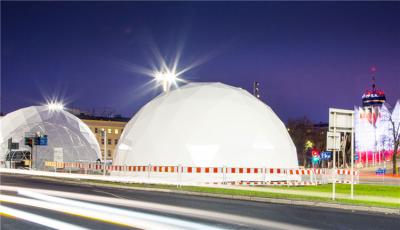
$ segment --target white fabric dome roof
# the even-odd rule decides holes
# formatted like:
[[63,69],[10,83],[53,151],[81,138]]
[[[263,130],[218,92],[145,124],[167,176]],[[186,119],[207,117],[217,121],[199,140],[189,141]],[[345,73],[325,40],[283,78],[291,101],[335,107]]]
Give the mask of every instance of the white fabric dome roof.
[[132,118],[126,126],[118,144],[115,158],[113,164],[118,165],[139,165],[172,166],[178,165],[204,167],[256,167],[279,168],[298,168],[296,149],[283,123],[269,107],[243,89],[233,87],[220,83],[190,83],[183,87],[159,96],[148,103]]
[[54,155],[54,148],[62,148],[64,162],[95,161],[99,158],[101,159],[100,148],[94,135],[86,124],[83,123],[80,119],[66,111],[62,110],[53,111],[49,110],[47,106],[32,106],[23,108],[8,114],[0,120],[0,160],[4,160],[8,152],[7,147],[10,136],[14,142],[19,142],[20,149],[30,150],[30,147],[24,145],[24,137],[26,132],[39,132],[48,135],[48,146],[37,146],[38,166],[43,167],[44,160],[53,161]]

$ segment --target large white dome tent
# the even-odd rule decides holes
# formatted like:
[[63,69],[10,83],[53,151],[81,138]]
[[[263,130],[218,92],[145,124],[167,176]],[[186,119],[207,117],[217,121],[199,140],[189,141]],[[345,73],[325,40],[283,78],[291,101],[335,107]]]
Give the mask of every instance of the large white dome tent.
[[182,87],[159,96],[148,103],[132,118],[126,126],[119,142],[113,164],[120,165],[183,166],[198,167],[213,167],[282,168],[298,168],[298,161],[295,147],[284,125],[271,108],[243,89],[230,86],[220,83],[190,83]]
[[80,119],[66,111],[58,109],[53,109],[48,106],[32,106],[23,108],[8,114],[0,120],[0,160],[5,161],[7,152],[8,138],[12,138],[13,142],[18,142],[20,149],[30,151],[30,147],[24,145],[24,139],[25,133],[39,132],[48,135],[48,146],[35,146],[38,159],[37,164],[38,168],[43,168],[44,161],[53,161],[55,148],[58,152],[62,152],[63,162],[94,162],[98,159],[101,159],[100,148],[94,135],[86,124],[83,123]]

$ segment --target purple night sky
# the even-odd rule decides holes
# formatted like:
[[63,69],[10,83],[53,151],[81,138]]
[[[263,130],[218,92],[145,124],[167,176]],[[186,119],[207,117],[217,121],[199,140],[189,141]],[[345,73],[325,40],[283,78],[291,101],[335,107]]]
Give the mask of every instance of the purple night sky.
[[125,116],[131,116],[143,105],[160,93],[160,88],[151,89],[150,78],[137,71],[138,66],[150,68],[153,58],[152,50],[156,47],[168,60],[182,47],[180,66],[186,66],[204,60],[200,65],[184,74],[186,79],[200,82],[217,81],[251,90],[253,80],[260,81],[262,99],[284,120],[307,116],[315,122],[328,121],[328,107],[351,109],[355,105],[360,105],[362,92],[371,85],[369,70],[371,66],[377,66],[377,87],[385,91],[389,103],[393,105],[400,96],[400,2],[251,2],[247,3],[229,2],[78,2],[1,2],[1,111],[7,113],[22,107],[44,103],[46,98],[57,96],[69,101],[67,106],[90,110],[108,107]]

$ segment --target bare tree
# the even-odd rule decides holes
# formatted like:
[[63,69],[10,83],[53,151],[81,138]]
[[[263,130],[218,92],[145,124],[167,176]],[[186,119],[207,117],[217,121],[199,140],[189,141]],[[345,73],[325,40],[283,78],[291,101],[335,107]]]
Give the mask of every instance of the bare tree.
[[295,145],[297,150],[298,156],[300,163],[302,160],[302,165],[305,167],[307,164],[307,150],[308,150],[305,146],[306,142],[308,141],[312,141],[313,131],[313,127],[314,129],[313,123],[306,117],[302,117],[304,118],[289,120],[287,126],[289,133]]
[[394,143],[392,162],[393,162],[393,173],[394,175],[398,175],[399,171],[398,172],[397,161],[397,154],[399,146],[400,140],[400,136],[399,132],[400,126],[400,122],[395,122],[393,118],[393,116],[391,116],[390,122],[391,122],[393,130],[392,131]]
[[393,144],[393,154],[392,158],[393,168],[393,173],[394,175],[398,175],[397,157],[399,148],[400,140],[400,99],[396,104],[394,108],[390,114],[390,111],[384,104],[381,109],[383,111],[380,113],[382,117],[381,119],[386,122],[390,122],[390,128],[392,132]]

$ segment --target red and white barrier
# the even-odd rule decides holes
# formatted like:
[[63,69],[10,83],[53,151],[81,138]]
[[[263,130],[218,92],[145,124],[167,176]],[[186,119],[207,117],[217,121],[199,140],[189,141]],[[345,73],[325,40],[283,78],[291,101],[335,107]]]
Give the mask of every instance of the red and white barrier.
[[[315,184],[332,182],[333,178],[333,171],[336,174],[335,179],[340,183],[348,181],[348,176],[352,174],[350,169],[337,169],[334,171],[331,169],[296,169],[274,168],[256,168],[234,167],[198,167],[176,166],[155,166],[151,165],[143,166],[134,166],[106,165],[107,174],[111,174],[117,176],[151,177],[167,179],[168,177],[176,179],[193,181],[201,178],[204,182],[219,183],[222,181],[233,181],[238,185],[315,185]],[[93,173],[104,170],[104,164],[67,162],[50,162],[48,161],[44,163],[46,167],[67,171],[73,169],[84,170],[85,173]],[[354,175],[358,177],[358,172],[354,170]]]

